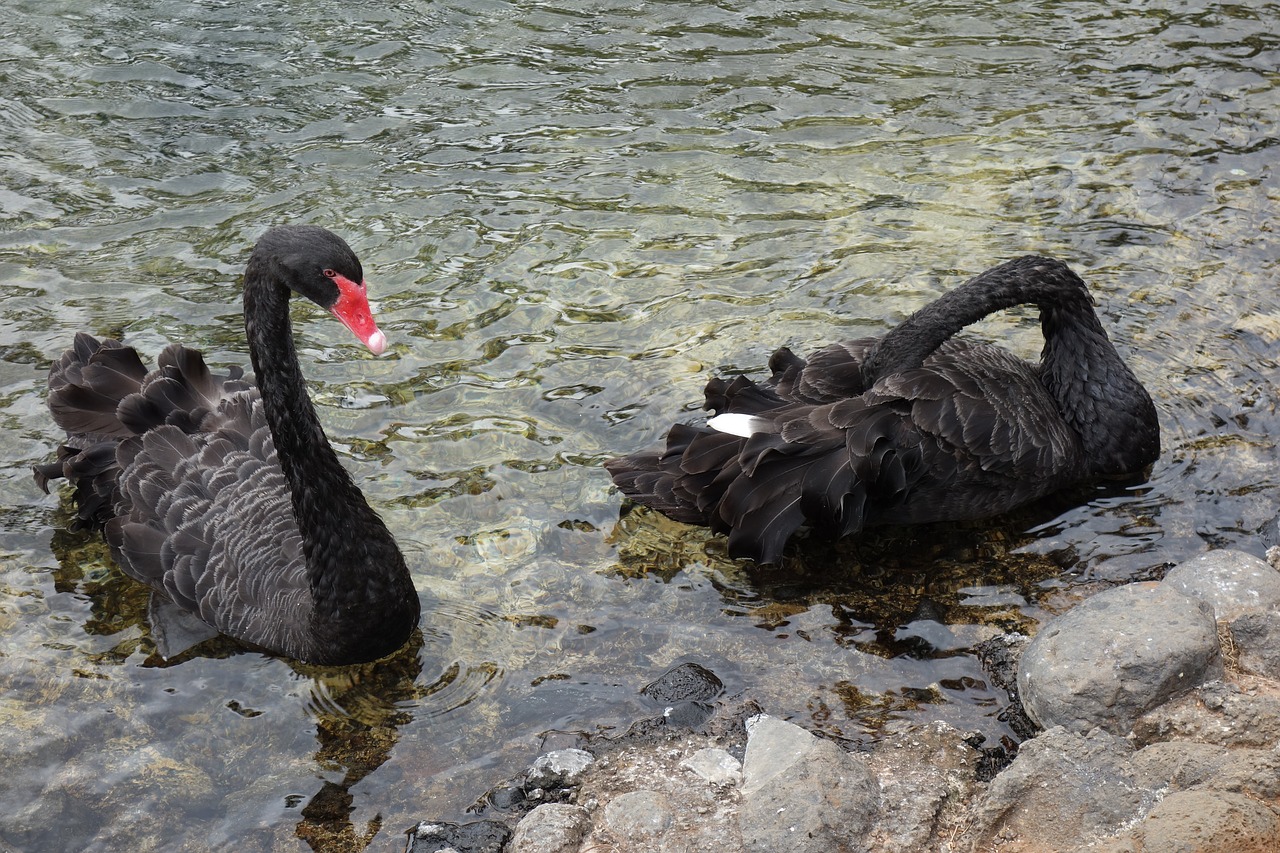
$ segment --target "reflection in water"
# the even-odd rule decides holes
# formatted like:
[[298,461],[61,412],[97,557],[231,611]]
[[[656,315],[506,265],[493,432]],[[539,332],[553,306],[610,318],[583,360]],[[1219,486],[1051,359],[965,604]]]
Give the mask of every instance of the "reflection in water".
[[313,678],[312,699],[308,704],[317,726],[316,736],[320,746],[316,753],[316,765],[328,774],[342,773],[340,781],[327,780],[302,808],[297,833],[316,853],[364,849],[382,829],[382,816],[376,813],[361,830],[352,823],[353,799],[351,788],[385,763],[398,739],[398,730],[412,720],[412,702],[455,680],[458,670],[449,670],[436,684],[424,689],[415,683],[422,670],[423,636],[416,630],[407,645],[392,656],[369,664],[326,669],[297,665],[298,672]]

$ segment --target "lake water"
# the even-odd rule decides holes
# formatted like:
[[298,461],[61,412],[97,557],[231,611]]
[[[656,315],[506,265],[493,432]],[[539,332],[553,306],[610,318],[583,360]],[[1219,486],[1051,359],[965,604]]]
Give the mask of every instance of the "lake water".
[[[1026,629],[1103,585],[1153,576],[1207,548],[1262,549],[1253,531],[1276,513],[1277,355],[1280,351],[1279,242],[1280,5],[1144,2],[650,2],[599,0],[360,3],[11,0],[0,40],[0,479],[0,842],[24,851],[397,850],[417,819],[472,820],[475,798],[575,732],[607,736],[654,712],[637,691],[673,664],[694,660],[720,675],[728,695],[853,744],[932,718],[1000,739],[1000,701],[969,649],[992,632]],[[321,223],[344,235],[361,255],[391,352],[375,360],[322,312],[295,306],[295,326],[311,390],[339,453],[403,545],[426,609],[420,637],[398,656],[374,666],[321,670],[215,643],[168,666],[155,657],[145,623],[146,591],[119,574],[97,536],[67,532],[67,500],[36,489],[29,467],[50,457],[59,438],[43,405],[46,369],[79,329],[126,339],[152,360],[168,339],[200,347],[215,365],[246,364],[238,281],[251,244],[268,224]],[[760,372],[777,345],[805,352],[833,339],[878,333],[968,276],[1030,250],[1062,257],[1090,281],[1106,328],[1158,403],[1165,450],[1144,487],[1100,491],[988,523],[872,533],[853,543],[802,545],[769,571],[725,559],[722,540],[642,511],[624,516],[601,461],[656,442],[673,419],[696,417],[703,383],[716,372]],[[992,317],[973,331],[1034,359],[1040,339],[1033,310]],[[924,644],[905,626],[925,613],[946,621]]]

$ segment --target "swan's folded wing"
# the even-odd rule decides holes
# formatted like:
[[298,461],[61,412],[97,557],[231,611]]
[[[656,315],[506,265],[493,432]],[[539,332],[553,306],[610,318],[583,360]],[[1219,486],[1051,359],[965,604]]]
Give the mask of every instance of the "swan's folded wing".
[[953,341],[945,345],[920,368],[884,377],[867,396],[869,402],[889,400],[910,402],[910,422],[917,431],[936,437],[951,454],[967,459],[984,472],[1017,481],[1041,483],[1050,488],[1063,479],[1078,479],[1082,453],[1078,437],[1065,422],[1032,366],[997,347]]
[[231,367],[226,375],[212,373],[206,365],[200,351],[171,343],[160,353],[157,369],[148,373],[137,391],[121,400],[118,413],[119,420],[135,433],[140,434],[163,424],[174,425],[189,433],[201,432],[204,418],[253,386],[243,378],[243,371],[238,367]]
[[203,420],[215,430],[190,436],[176,424],[163,425],[123,444],[119,455],[122,468],[117,516],[105,529],[123,571],[164,594],[173,604],[231,637],[276,648],[274,632],[282,631],[280,614],[309,606],[300,535],[256,391],[246,391],[227,399]]

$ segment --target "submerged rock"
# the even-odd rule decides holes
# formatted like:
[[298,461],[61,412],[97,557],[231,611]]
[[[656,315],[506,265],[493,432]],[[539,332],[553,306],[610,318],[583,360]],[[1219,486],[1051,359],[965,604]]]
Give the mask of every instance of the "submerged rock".
[[641,694],[655,703],[668,704],[690,701],[706,702],[719,696],[724,691],[724,686],[720,679],[710,670],[696,663],[689,662],[680,664],[671,668],[641,689]]

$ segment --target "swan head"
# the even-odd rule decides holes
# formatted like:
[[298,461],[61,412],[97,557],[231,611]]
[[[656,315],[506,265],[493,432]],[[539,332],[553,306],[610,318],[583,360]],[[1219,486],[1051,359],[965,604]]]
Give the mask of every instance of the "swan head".
[[293,291],[329,311],[376,355],[382,353],[387,346],[386,336],[377,326],[368,301],[367,286],[360,261],[344,240],[326,229],[316,226],[280,226],[269,230],[259,240],[254,252],[255,259],[265,260],[279,280]]

